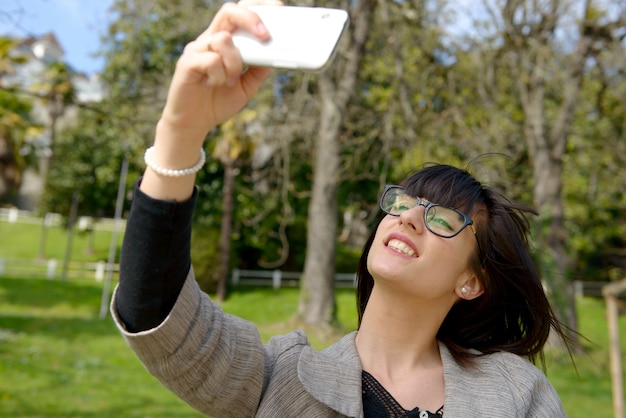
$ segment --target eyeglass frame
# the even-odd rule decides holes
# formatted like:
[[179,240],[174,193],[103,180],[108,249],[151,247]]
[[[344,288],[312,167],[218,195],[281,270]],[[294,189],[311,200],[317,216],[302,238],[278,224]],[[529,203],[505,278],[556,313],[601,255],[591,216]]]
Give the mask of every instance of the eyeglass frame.
[[[453,238],[459,234],[468,226],[470,226],[480,248],[480,245],[472,219],[463,212],[457,209],[439,204],[426,201],[418,196],[414,196],[417,200],[416,204],[412,207],[424,206],[424,224],[428,230],[434,234],[443,238]],[[452,210],[463,217],[464,222],[460,229],[451,235],[443,235],[430,228],[428,221],[427,214],[432,207],[436,207],[438,206],[451,210]],[[399,189],[409,196],[404,187],[397,185],[385,185],[384,190],[379,199],[379,208],[385,213],[389,215],[398,217],[409,208],[398,214],[394,214],[387,211],[383,206],[383,199],[390,189]]]

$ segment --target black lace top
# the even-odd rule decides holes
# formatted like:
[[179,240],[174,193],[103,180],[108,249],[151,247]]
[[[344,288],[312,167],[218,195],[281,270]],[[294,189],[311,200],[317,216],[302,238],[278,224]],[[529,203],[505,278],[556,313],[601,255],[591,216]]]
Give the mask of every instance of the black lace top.
[[436,412],[422,411],[417,407],[410,411],[403,408],[393,397],[372,375],[365,371],[362,371],[362,392],[364,413],[365,417],[380,418],[442,418],[444,411],[443,404]]

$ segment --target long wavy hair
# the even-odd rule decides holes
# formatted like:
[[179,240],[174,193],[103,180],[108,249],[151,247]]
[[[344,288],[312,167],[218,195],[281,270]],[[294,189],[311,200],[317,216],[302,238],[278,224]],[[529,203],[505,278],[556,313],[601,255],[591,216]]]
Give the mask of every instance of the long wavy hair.
[[[484,294],[473,300],[460,300],[451,308],[438,331],[437,338],[445,344],[458,362],[470,366],[477,350],[483,354],[504,351],[524,356],[536,364],[538,359],[545,370],[543,349],[552,328],[567,342],[564,326],[557,320],[546,294],[537,268],[531,256],[528,239],[530,228],[527,214],[538,214],[530,208],[512,203],[498,192],[481,184],[465,170],[446,165],[435,164],[426,166],[413,174],[401,183],[408,193],[444,205],[456,208],[468,214],[473,220],[479,245],[470,262],[484,288]],[[367,268],[367,258],[381,217],[365,245],[357,270],[357,305],[360,325],[366,306],[374,285],[374,280]]]

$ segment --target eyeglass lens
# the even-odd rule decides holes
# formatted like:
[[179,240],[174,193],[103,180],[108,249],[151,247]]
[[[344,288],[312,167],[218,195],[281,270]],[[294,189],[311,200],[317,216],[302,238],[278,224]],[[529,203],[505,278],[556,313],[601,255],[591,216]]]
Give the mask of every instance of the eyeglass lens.
[[[425,221],[427,228],[436,234],[445,237],[452,236],[462,229],[466,223],[463,214],[454,209],[422,201],[422,205],[425,206]],[[419,199],[405,193],[403,189],[399,188],[391,188],[386,191],[381,200],[381,208],[387,213],[393,215],[398,216],[405,211],[415,207],[418,203]]]

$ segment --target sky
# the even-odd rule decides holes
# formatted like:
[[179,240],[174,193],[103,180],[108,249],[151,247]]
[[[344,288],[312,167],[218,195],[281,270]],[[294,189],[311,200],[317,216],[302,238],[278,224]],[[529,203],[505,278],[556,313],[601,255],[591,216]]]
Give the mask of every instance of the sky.
[[25,37],[31,35],[40,36],[50,32],[54,33],[65,53],[66,62],[78,71],[90,74],[100,72],[103,67],[103,59],[91,56],[99,50],[101,36],[106,30],[109,16],[108,9],[112,4],[114,0],[0,0],[0,35],[10,35],[20,37]]

